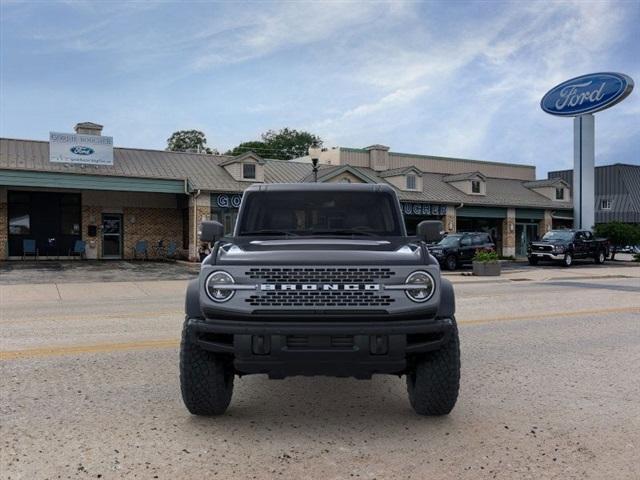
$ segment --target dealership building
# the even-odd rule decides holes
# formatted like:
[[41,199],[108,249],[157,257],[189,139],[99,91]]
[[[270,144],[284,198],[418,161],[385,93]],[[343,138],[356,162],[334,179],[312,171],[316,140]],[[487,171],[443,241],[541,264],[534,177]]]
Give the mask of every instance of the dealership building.
[[[102,126],[86,122],[75,125],[76,134],[50,134],[50,141],[0,138],[0,260],[22,258],[25,242],[35,243],[40,258],[66,258],[78,240],[85,242],[87,258],[110,259],[130,259],[136,257],[135,245],[146,240],[150,257],[163,255],[159,245],[174,245],[180,257],[197,259],[200,245],[197,239],[198,224],[205,219],[219,220],[229,232],[234,225],[243,192],[249,184],[311,182],[316,180],[309,157],[289,161],[266,159],[250,151],[238,157],[131,148],[114,148],[111,137],[102,137]],[[373,145],[363,149],[341,148],[324,149],[319,155],[317,182],[384,183],[393,186],[398,193],[409,233],[413,233],[418,222],[427,219],[441,219],[447,231],[487,231],[494,237],[500,253],[506,256],[523,256],[528,242],[552,228],[570,226],[572,222],[571,181],[560,175],[537,181],[535,166],[397,153],[382,145]]]

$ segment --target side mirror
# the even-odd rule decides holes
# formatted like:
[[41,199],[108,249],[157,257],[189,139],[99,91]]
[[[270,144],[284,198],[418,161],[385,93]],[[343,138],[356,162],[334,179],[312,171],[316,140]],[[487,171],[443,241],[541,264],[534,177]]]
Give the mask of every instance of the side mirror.
[[432,243],[439,242],[443,238],[444,234],[444,227],[442,221],[429,220],[420,222],[417,226],[416,233],[418,238],[428,243]]
[[200,241],[210,243],[214,243],[221,238],[224,234],[224,228],[222,224],[216,221],[203,221],[200,226],[199,237],[200,235]]

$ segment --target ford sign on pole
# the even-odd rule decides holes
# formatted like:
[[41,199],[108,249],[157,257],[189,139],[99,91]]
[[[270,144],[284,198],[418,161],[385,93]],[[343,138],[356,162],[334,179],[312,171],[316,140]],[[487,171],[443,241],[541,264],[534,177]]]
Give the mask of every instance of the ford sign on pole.
[[80,134],[50,132],[49,151],[49,162],[60,163],[101,165],[113,165],[113,138],[107,136]]
[[541,100],[541,108],[549,114],[561,116],[576,116],[596,112],[610,107],[621,101],[631,93],[634,83],[632,79],[626,75],[618,73],[595,73],[574,78],[564,82],[551,89]]
[[540,103],[542,110],[555,116],[574,117],[574,165],[573,182],[574,228],[583,229],[593,228],[595,221],[594,169],[595,161],[594,136],[594,112],[600,111],[619,103],[633,91],[634,83],[630,77],[620,73],[602,72],[580,76],[566,81],[554,87],[545,94]]

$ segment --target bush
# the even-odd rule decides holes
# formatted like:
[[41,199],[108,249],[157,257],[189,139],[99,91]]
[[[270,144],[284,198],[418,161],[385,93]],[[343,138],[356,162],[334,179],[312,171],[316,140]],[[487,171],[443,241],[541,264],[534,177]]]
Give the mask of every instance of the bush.
[[613,260],[618,249],[627,245],[634,245],[640,242],[640,226],[632,224],[628,224],[620,222],[609,222],[611,223],[600,224],[596,225],[594,231],[597,237],[604,237],[608,239],[611,245],[611,259]]
[[492,251],[483,251],[477,250],[473,258],[474,263],[475,262],[494,262],[499,260],[499,257],[497,253]]

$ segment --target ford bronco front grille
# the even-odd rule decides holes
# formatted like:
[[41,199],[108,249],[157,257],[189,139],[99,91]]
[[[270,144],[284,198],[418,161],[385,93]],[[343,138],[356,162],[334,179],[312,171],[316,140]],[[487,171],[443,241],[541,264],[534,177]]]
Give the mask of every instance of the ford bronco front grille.
[[316,307],[361,307],[388,306],[392,304],[395,300],[389,296],[372,291],[350,291],[339,290],[335,291],[272,291],[264,292],[259,295],[252,295],[244,301],[248,302],[251,306]]
[[245,274],[249,279],[260,280],[266,283],[372,283],[389,278],[396,273],[388,268],[348,267],[329,267],[325,268],[319,267],[273,267],[275,268],[266,267],[264,268],[251,268]]

